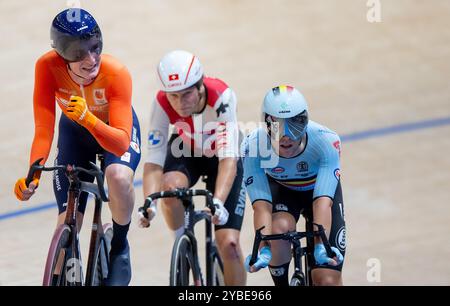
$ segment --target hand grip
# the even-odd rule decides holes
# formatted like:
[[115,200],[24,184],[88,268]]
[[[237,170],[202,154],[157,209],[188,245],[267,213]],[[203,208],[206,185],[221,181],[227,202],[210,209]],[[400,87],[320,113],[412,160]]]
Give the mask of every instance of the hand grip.
[[43,167],[43,166],[40,165],[40,162],[44,159],[42,158],[41,158],[37,160],[31,165],[25,181],[26,186],[28,187],[31,182],[32,182],[34,175],[36,171]]
[[331,249],[331,246],[328,239],[327,239],[324,227],[322,225],[314,223],[318,228],[318,231],[323,244],[324,244],[325,249],[328,257],[330,258],[334,258],[336,256],[335,252]]
[[147,219],[149,218],[149,216],[147,210],[150,206],[152,201],[151,198],[146,198],[146,199],[143,206],[138,209],[138,212],[143,214],[142,215]]
[[251,258],[249,262],[249,265],[252,266],[254,265],[257,259],[259,248],[262,238],[261,231],[266,227],[264,226],[257,230],[256,231],[255,238],[253,246]]

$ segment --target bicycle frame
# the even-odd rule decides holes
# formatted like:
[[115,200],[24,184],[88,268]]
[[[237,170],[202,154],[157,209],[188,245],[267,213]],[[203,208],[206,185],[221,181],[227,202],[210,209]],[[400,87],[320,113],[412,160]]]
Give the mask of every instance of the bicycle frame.
[[[101,241],[100,237],[104,236],[103,225],[101,218],[102,205],[103,203],[101,196],[99,194],[95,194],[95,204],[94,213],[91,232],[90,243],[88,257],[88,262],[86,276],[86,282],[88,285],[90,280],[91,280],[94,273],[95,266],[94,263],[94,259],[100,243]],[[100,164],[100,168],[103,173],[105,168],[104,159],[104,155],[99,156]],[[104,184],[103,180],[101,183]],[[104,177],[101,178],[104,179]]]
[[[87,170],[83,168],[69,165],[65,166],[61,165],[47,168],[40,164],[42,159],[35,161],[30,168],[26,181],[27,187],[31,181],[36,171],[52,171],[60,169],[64,170],[69,182],[66,214],[64,224],[70,227],[70,246],[64,255],[65,259],[74,257],[75,261],[80,260],[80,266],[75,267],[77,273],[81,273],[80,277],[77,277],[74,283],[84,285],[83,281],[81,256],[80,251],[78,235],[79,221],[77,215],[79,203],[79,197],[82,191],[95,195],[95,206],[88,258],[88,264],[85,283],[91,285],[90,281],[94,272],[95,266],[93,261],[100,242],[100,237],[104,235],[101,216],[102,203],[109,201],[103,186],[104,157],[99,154],[100,166],[100,170],[96,164],[91,162],[92,170]],[[81,181],[77,174],[81,172],[89,174],[96,178],[97,184]]]
[[[193,250],[197,259],[197,240],[194,233],[194,228],[197,223],[205,219],[205,247],[206,269],[206,281],[207,285],[211,285],[213,282],[213,275],[212,271],[213,267],[212,250],[212,225],[211,220],[207,213],[202,211],[195,211],[194,206],[191,199],[187,200],[183,200],[183,205],[185,208],[185,218],[184,233],[189,236],[194,247]],[[201,271],[200,266],[198,266],[198,271]],[[201,273],[198,274],[202,275]]]
[[[197,189],[190,189],[180,188],[175,190],[158,192],[149,195],[146,199],[143,207],[139,208],[139,211],[148,219],[147,209],[149,208],[152,201],[161,198],[175,197],[182,201],[185,211],[184,234],[189,236],[193,245],[193,250],[196,261],[196,268],[200,272],[200,266],[198,265],[197,240],[195,237],[194,230],[195,224],[205,219],[205,233],[206,281],[207,286],[213,285],[213,250],[212,227],[211,217],[205,211],[196,211],[193,203],[192,198],[196,196],[205,196],[206,202],[206,206],[211,209],[211,214],[214,215],[215,209],[213,202],[213,194],[207,190]],[[203,286],[202,274],[200,273],[202,283]]]

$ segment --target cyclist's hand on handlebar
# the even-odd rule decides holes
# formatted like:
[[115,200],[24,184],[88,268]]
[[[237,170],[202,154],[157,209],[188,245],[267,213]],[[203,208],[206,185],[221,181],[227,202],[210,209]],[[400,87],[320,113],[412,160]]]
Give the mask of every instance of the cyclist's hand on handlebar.
[[272,255],[271,250],[269,246],[265,246],[259,250],[259,255],[258,253],[257,259],[254,265],[250,266],[251,255],[248,255],[244,263],[246,271],[251,273],[259,271],[262,268],[266,268],[269,264],[272,258]]
[[17,199],[21,201],[25,201],[29,200],[34,193],[39,184],[39,180],[38,178],[34,178],[32,182],[30,183],[28,187],[27,187],[25,182],[27,178],[22,178],[18,179],[15,185],[14,192],[16,196]]
[[153,200],[150,206],[147,210],[148,218],[145,217],[142,212],[138,212],[139,220],[138,219],[139,225],[139,227],[144,228],[146,228],[150,226],[150,223],[152,219],[156,216],[157,208],[156,204],[156,200]]
[[[213,217],[212,215],[212,223],[216,225],[222,225],[226,224],[228,220],[229,214],[222,201],[214,197],[213,201],[215,208],[215,213]],[[204,210],[208,212],[210,212],[210,208],[205,208]]]
[[321,243],[317,243],[315,246],[314,253],[314,257],[318,265],[324,265],[328,264],[329,265],[336,266],[342,263],[343,259],[343,256],[339,250],[335,247],[331,247],[331,249],[335,254],[336,256],[332,258],[328,257],[326,251],[325,246]]

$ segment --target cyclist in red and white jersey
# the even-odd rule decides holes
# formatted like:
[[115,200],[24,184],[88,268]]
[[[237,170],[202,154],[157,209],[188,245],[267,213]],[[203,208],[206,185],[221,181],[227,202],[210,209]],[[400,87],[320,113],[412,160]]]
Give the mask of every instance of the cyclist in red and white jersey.
[[[232,89],[219,79],[204,76],[203,68],[197,57],[187,51],[175,50],[165,55],[160,62],[157,69],[162,88],[157,94],[152,106],[148,139],[148,154],[144,169],[143,187],[145,196],[163,190],[192,187],[202,175],[207,175],[206,188],[213,193],[216,212],[212,220],[215,225],[215,235],[218,248],[224,264],[225,285],[245,285],[246,278],[239,238],[245,206],[245,191],[242,185],[243,172],[242,163],[239,157],[239,131],[236,120],[236,96]],[[161,208],[167,224],[176,237],[184,232],[184,209],[180,200],[169,198],[161,200]],[[156,202],[149,209],[149,220],[140,215],[140,226],[148,227],[156,212]],[[173,132],[169,138],[169,130],[172,126]]]

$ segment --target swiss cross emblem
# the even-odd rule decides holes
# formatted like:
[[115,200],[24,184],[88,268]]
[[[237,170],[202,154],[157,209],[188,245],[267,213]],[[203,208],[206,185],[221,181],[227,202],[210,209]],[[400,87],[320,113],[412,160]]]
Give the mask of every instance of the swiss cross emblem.
[[172,74],[170,75],[169,76],[169,81],[172,81],[179,80],[179,75],[177,74]]

